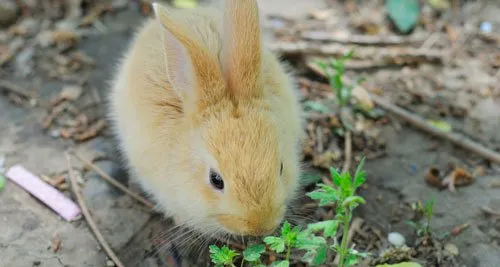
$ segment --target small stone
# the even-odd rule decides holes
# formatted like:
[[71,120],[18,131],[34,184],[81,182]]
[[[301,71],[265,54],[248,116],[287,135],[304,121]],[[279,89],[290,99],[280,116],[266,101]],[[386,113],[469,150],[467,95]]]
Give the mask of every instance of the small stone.
[[455,256],[458,256],[459,255],[459,251],[456,245],[452,244],[453,243],[449,243],[445,245],[445,250],[451,254]]
[[33,60],[32,60],[35,53],[35,52],[34,48],[30,46],[31,47],[27,47],[20,52],[17,56],[15,60],[15,67],[16,69],[22,77],[26,77],[32,73],[33,69]]
[[392,244],[397,247],[400,247],[406,244],[404,243],[406,242],[404,236],[399,233],[395,232],[393,232],[388,234],[388,241]]
[[488,21],[485,21],[481,23],[480,26],[481,31],[485,33],[491,33],[493,28],[492,23]]
[[0,1],[0,27],[7,27],[14,23],[18,17],[19,7],[14,0],[4,0]]
[[115,263],[113,261],[109,260],[107,260],[106,265],[106,266],[111,267],[115,266]]
[[53,130],[50,132],[50,136],[53,138],[59,138],[60,136],[60,131],[58,130]]

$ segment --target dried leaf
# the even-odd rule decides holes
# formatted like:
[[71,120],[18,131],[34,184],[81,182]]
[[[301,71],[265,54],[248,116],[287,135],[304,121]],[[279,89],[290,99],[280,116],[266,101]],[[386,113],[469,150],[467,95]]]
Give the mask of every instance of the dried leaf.
[[438,188],[442,188],[442,182],[440,178],[440,170],[435,167],[430,167],[426,173],[424,178],[427,183],[433,186]]
[[364,108],[368,109],[372,109],[374,106],[374,104],[371,98],[369,93],[366,90],[366,89],[360,86],[355,86],[352,91],[352,95]]
[[474,177],[466,170],[462,168],[457,168],[451,172],[444,180],[443,178],[442,185],[444,186],[448,186],[448,187],[451,192],[455,192],[456,191],[455,186],[462,186],[470,184],[474,181]]
[[77,99],[81,96],[83,89],[81,86],[73,85],[66,85],[62,90],[59,96],[65,100],[69,100],[72,101]]
[[61,43],[71,45],[75,45],[78,39],[78,35],[74,32],[69,30],[58,30],[53,32],[52,33],[52,41],[55,43]]
[[56,233],[52,239],[52,243],[51,247],[53,252],[57,252],[60,249],[61,241],[57,234]]

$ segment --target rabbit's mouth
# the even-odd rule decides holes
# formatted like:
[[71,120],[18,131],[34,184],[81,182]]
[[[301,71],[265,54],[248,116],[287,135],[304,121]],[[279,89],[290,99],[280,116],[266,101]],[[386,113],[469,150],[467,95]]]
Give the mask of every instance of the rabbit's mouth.
[[220,215],[216,217],[217,222],[227,231],[231,234],[235,235],[244,236],[265,236],[274,233],[279,226],[280,221],[275,220],[271,220],[268,218],[264,219],[250,220],[235,216],[231,215]]

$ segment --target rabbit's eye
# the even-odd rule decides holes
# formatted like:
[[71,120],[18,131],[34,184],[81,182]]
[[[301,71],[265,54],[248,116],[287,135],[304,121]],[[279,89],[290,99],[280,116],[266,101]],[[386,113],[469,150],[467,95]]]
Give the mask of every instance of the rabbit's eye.
[[210,170],[210,181],[212,185],[215,189],[221,190],[224,188],[224,184],[223,180],[220,175],[216,172],[212,170]]
[[282,175],[283,171],[283,162],[281,162],[280,171],[280,175]]

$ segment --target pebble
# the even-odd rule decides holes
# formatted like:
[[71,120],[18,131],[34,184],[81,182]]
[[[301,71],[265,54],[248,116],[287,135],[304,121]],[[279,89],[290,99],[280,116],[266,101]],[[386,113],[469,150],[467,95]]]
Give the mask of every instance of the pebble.
[[13,0],[1,0],[0,3],[0,27],[7,27],[14,23],[16,20],[18,16],[19,8],[15,1]]
[[487,21],[480,23],[480,28],[482,32],[487,33],[491,33],[493,27],[491,23]]
[[34,47],[30,46],[22,50],[17,56],[15,60],[15,67],[18,73],[23,77],[28,77],[33,71],[33,62],[32,60],[35,53]]
[[109,260],[107,260],[106,266],[111,267],[115,266],[115,263],[113,261]]
[[392,244],[397,247],[400,247],[406,244],[404,243],[406,242],[404,236],[399,233],[395,232],[392,232],[388,234],[388,241]]
[[59,138],[60,136],[60,134],[59,130],[54,130],[50,131],[50,136],[53,138]]
[[458,256],[459,255],[459,251],[456,245],[452,244],[453,243],[449,243],[445,245],[445,250],[451,254],[455,256]]

